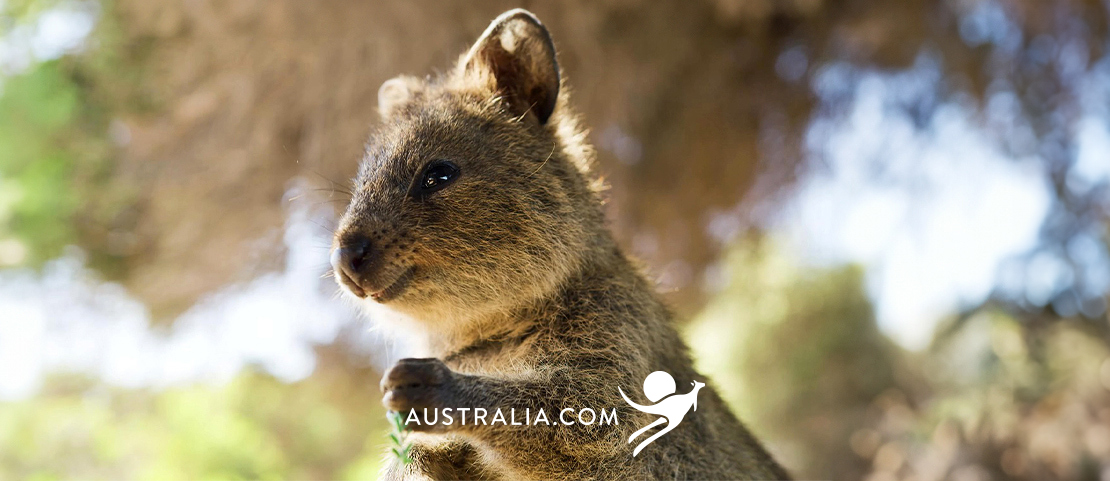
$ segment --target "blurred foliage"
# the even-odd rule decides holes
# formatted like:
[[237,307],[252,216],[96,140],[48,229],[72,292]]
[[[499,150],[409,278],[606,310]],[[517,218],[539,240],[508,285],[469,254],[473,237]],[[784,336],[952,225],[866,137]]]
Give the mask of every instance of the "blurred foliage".
[[374,479],[384,454],[388,424],[378,398],[375,375],[351,366],[325,367],[304,381],[286,384],[260,372],[243,372],[224,385],[175,387],[159,391],[108,388],[91,380],[59,375],[51,377],[42,395],[33,400],[0,404],[0,479],[52,480],[57,479],[138,479],[161,480],[184,479]]
[[53,8],[64,0],[6,0],[0,4],[0,35],[7,35],[13,27],[19,24],[24,24],[37,18],[40,14]]
[[860,479],[867,471],[867,463],[851,453],[847,440],[854,429],[871,419],[867,407],[872,400],[895,385],[906,355],[877,330],[871,306],[863,291],[861,270],[851,266],[823,269],[804,269],[769,240],[747,240],[733,247],[726,260],[728,282],[688,328],[688,339],[698,352],[700,365],[738,412],[798,476],[818,478],[835,472],[840,479]]
[[[60,132],[74,122],[75,112],[80,105],[76,87],[60,72],[57,61],[39,64],[32,72],[6,81],[0,103],[0,180],[3,184],[4,199],[0,206],[0,236],[11,236],[32,249],[29,258],[40,261],[58,256],[63,246],[76,240],[71,224],[78,200],[69,186],[72,176],[72,153],[58,144]],[[7,260],[12,264],[23,260],[13,254]]]
[[[79,245],[89,250],[89,265],[112,277],[120,277],[130,241],[128,236],[137,187],[116,180],[118,147],[110,134],[113,113],[134,110],[140,103],[133,101],[133,74],[121,65],[118,54],[113,49],[112,20],[101,22],[98,38],[104,50],[81,56],[69,56],[32,63],[26,71],[1,79],[0,88],[0,267],[37,266],[60,255],[66,245]],[[57,2],[6,2],[0,18],[8,23],[30,22]]]
[[999,310],[983,311],[964,321],[957,333],[940,338],[924,353],[909,353],[895,347],[877,329],[858,268],[849,267],[821,269],[803,268],[768,240],[748,240],[735,246],[727,258],[728,281],[686,332],[699,355],[702,367],[741,416],[799,478],[869,479],[922,481],[956,479],[1098,480],[1110,475],[1110,348],[1097,336],[1073,323],[1060,323],[1034,336],[1018,320]]

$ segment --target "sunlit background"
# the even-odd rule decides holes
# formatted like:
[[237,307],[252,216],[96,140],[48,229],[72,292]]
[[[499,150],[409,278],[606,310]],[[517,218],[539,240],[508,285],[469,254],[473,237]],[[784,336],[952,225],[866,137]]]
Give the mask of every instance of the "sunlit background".
[[365,138],[374,125],[377,86],[400,72],[419,75],[446,68],[499,12],[518,5],[533,9],[552,31],[566,76],[598,151],[612,227],[623,245],[642,260],[675,310],[701,366],[768,448],[799,478],[891,480],[1110,480],[1110,55],[1110,3],[1096,0],[858,0],[769,0],[506,2],[179,0],[0,0],[0,479],[373,479],[384,456],[386,424],[377,387],[380,372],[405,351],[342,301],[326,272],[331,230]]

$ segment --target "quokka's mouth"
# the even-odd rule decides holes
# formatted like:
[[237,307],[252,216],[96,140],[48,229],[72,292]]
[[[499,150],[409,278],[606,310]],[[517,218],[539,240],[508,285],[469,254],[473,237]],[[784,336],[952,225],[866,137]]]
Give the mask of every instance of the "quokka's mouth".
[[351,293],[360,298],[366,298],[366,291],[353,279],[346,272],[341,269],[334,269],[333,271],[339,282],[342,286],[348,289]]
[[409,285],[413,276],[414,268],[410,267],[399,276],[387,287],[378,291],[369,293],[369,297],[380,303],[387,302],[399,296]]

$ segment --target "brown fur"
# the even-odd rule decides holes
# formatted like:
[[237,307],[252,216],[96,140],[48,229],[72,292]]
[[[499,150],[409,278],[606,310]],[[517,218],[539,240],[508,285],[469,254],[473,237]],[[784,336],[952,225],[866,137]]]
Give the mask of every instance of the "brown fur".
[[[592,152],[568,105],[548,31],[529,12],[515,10],[499,16],[452,72],[427,80],[403,76],[384,83],[378,97],[384,125],[370,141],[357,180],[354,196],[335,235],[337,250],[364,238],[370,247],[365,261],[340,276],[337,257],[337,277],[351,293],[394,292],[380,303],[368,297],[358,301],[418,339],[429,359],[403,359],[382,379],[386,406],[399,412],[422,407],[544,408],[553,421],[563,407],[619,408],[619,426],[420,426],[409,465],[392,462],[385,478],[483,479],[785,479],[787,475],[730,412],[711,384],[701,391],[697,412],[690,412],[680,426],[632,457],[632,448],[653,431],[628,444],[628,435],[656,418],[632,409],[619,397],[618,385],[636,399],[645,376],[657,369],[672,373],[682,394],[694,380],[706,380],[693,367],[688,350],[672,324],[672,315],[654,294],[652,286],[617,246],[606,227],[596,182],[590,171]],[[462,170],[455,183],[426,197],[413,197],[412,190],[430,160],[448,159]]]

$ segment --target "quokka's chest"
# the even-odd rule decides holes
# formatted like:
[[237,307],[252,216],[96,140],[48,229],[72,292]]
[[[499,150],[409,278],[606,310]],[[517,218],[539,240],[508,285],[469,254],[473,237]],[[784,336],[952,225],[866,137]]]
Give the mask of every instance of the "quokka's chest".
[[541,350],[520,345],[511,345],[476,349],[454,356],[448,356],[444,361],[449,367],[458,372],[475,375],[486,375],[496,377],[512,377],[549,369],[553,366],[554,360]]

